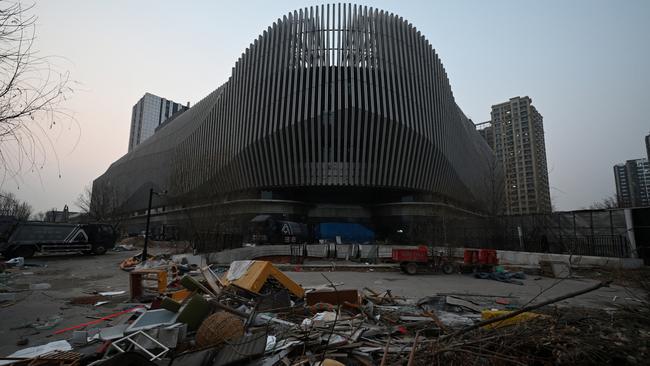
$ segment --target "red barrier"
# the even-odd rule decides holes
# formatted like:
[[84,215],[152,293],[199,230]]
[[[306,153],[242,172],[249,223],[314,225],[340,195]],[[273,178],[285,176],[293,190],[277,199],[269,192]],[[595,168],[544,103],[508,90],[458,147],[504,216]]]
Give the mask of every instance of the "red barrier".
[[96,324],[101,322],[127,313],[132,312],[138,308],[144,307],[144,305],[138,305],[133,308],[122,311],[117,313],[111,314],[96,320],[70,327],[58,330],[53,333],[54,335],[77,329]]

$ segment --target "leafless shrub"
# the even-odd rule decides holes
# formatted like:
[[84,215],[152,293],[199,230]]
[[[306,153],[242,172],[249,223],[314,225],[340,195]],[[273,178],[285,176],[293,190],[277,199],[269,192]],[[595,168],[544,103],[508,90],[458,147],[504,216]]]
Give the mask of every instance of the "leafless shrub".
[[13,216],[21,220],[28,220],[32,212],[32,207],[26,202],[21,201],[12,193],[8,193],[0,192],[0,216]]
[[619,206],[618,200],[615,194],[604,198],[600,201],[592,203],[589,207],[589,209],[607,209],[618,208]]

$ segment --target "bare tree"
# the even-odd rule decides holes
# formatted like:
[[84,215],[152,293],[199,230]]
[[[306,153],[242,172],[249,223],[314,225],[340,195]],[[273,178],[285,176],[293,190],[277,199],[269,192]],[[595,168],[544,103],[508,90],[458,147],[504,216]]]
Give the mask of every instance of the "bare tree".
[[90,214],[91,209],[92,197],[92,190],[91,186],[87,185],[79,195],[76,200],[75,203],[83,214]]
[[56,207],[52,207],[51,209],[45,212],[45,216],[44,221],[47,222],[56,222],[56,218],[57,218],[56,214],[58,210],[57,209]]
[[42,56],[33,48],[36,32],[36,16],[32,15],[34,4],[25,6],[18,1],[0,1],[0,188],[8,180],[17,180],[23,172],[31,170],[37,171],[44,166],[48,156],[53,156],[59,162],[50,136],[58,129],[64,128],[61,122],[75,120],[60,106],[74,90],[70,87],[69,73],[57,71],[51,56]]
[[488,203],[489,215],[493,217],[504,214],[505,209],[506,187],[503,172],[504,172],[500,161],[499,162],[495,156],[486,155],[485,157],[488,168],[488,174],[484,176],[484,184],[486,188],[487,198]]
[[13,193],[6,193],[2,192],[4,193],[0,193],[0,215],[7,216],[13,216],[21,220],[28,220],[32,212],[32,207],[27,202],[23,202],[18,199]]
[[121,202],[121,196],[116,188],[109,184],[101,182],[95,182],[92,186],[88,185],[84,187],[83,191],[79,195],[75,203],[83,214],[87,215],[90,220],[99,221],[118,221],[119,212],[118,212]]
[[31,219],[35,221],[45,221],[46,217],[46,213],[44,211],[40,211],[32,215]]
[[616,196],[609,196],[604,198],[600,201],[592,203],[589,207],[589,209],[606,209],[619,208],[618,200]]

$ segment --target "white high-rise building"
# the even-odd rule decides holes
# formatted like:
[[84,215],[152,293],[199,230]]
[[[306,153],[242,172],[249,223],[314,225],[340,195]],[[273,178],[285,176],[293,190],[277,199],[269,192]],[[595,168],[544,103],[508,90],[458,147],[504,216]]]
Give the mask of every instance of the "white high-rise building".
[[157,127],[174,114],[178,112],[187,110],[190,106],[184,106],[178,103],[172,101],[146,92],[145,95],[133,106],[128,150],[129,152],[138,145],[154,134]]

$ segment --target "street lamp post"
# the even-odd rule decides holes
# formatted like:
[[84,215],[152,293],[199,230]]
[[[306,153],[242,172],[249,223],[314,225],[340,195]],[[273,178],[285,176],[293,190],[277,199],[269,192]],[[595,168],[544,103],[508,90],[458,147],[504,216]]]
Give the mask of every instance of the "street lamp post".
[[142,263],[146,262],[147,257],[148,239],[149,236],[150,220],[152,204],[152,200],[154,192],[153,188],[150,188],[149,192],[148,207],[147,211],[146,228],[145,232],[144,245],[142,255]]
[[149,236],[150,225],[150,221],[152,205],[152,199],[154,194],[160,196],[166,194],[166,190],[161,193],[155,192],[153,188],[150,188],[149,192],[148,207],[147,211],[146,228],[145,232],[144,245],[142,254],[142,258],[141,262],[144,263],[147,259],[148,240]]

